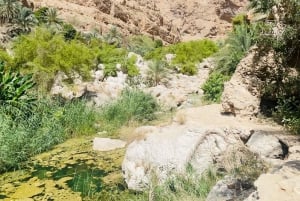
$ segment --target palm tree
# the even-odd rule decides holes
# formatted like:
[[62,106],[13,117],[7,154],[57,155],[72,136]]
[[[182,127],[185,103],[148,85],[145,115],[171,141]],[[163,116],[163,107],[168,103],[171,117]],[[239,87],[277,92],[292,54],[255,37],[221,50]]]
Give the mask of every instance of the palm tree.
[[168,70],[167,71],[166,64],[162,61],[156,60],[149,62],[149,68],[147,73],[148,77],[148,78],[153,85],[156,86],[160,83],[163,78],[166,78]]
[[47,25],[56,27],[57,28],[61,28],[62,20],[59,18],[58,17],[57,9],[55,8],[49,8],[46,12],[45,21]]
[[122,36],[116,27],[114,27],[116,26],[112,27],[109,31],[104,37],[105,42],[106,42],[111,45],[117,45],[115,46],[120,47],[123,39],[122,40]]
[[20,7],[19,12],[17,16],[14,20],[14,22],[17,26],[17,28],[21,30],[21,32],[25,33],[30,32],[31,28],[36,24],[37,24],[37,20],[34,15],[32,11],[28,8],[24,7]]
[[1,24],[6,23],[6,22],[11,23],[13,20],[18,14],[19,9],[21,6],[20,2],[17,0],[0,0],[0,20]]

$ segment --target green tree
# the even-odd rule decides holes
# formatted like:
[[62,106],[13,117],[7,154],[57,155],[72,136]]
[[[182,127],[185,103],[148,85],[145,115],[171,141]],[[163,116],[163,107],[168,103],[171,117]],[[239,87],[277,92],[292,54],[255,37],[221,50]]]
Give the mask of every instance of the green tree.
[[20,2],[17,0],[0,0],[0,21],[2,24],[7,22],[10,23],[14,20],[13,19],[17,17],[19,11],[19,7],[21,6]]

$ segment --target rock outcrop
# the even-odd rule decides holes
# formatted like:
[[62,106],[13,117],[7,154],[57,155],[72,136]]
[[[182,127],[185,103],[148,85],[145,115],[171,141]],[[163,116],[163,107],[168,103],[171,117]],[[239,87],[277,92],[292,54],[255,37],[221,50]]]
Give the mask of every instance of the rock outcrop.
[[152,177],[157,177],[160,183],[164,182],[168,177],[177,173],[184,173],[188,164],[190,164],[200,174],[208,168],[218,156],[224,152],[229,144],[237,143],[239,139],[237,138],[229,132],[219,129],[212,130],[208,129],[179,127],[177,126],[168,126],[154,133],[148,134],[144,140],[135,141],[128,146],[122,168],[125,180],[130,189],[138,190],[142,190],[146,188],[150,185]]
[[264,84],[271,83],[271,81],[276,80],[271,78],[276,77],[280,72],[274,51],[270,51],[263,55],[259,51],[257,47],[253,47],[248,53],[246,57],[240,61],[233,76],[232,77],[229,82],[225,83],[224,91],[222,95],[222,104],[224,113],[230,113],[235,115],[246,116],[256,116],[260,110],[260,104],[262,93],[261,89]]
[[[126,154],[123,163],[122,167],[124,178],[130,189],[141,190],[147,188],[150,184],[152,177],[158,178],[159,182],[165,181],[170,175],[182,173],[186,170],[187,165],[191,165],[195,171],[199,174],[218,161],[220,161],[229,148],[242,145],[248,150],[243,144],[249,139],[252,134],[261,130],[266,131],[276,130],[282,132],[280,128],[270,127],[253,122],[251,122],[231,116],[223,116],[219,114],[220,105],[210,105],[197,108],[190,108],[180,111],[181,114],[176,116],[172,124],[166,126],[156,127],[145,127],[138,129],[139,138],[131,143],[127,148]],[[179,116],[184,116],[182,121]]]
[[295,160],[293,161],[289,161],[280,166],[269,173],[261,175],[255,183],[256,188],[257,188],[256,192],[252,193],[245,201],[267,201],[272,200],[281,201],[285,200],[290,201],[298,201],[300,198],[300,160]]
[[[138,87],[145,92],[150,94],[157,98],[158,101],[163,105],[166,110],[179,107],[187,106],[193,103],[189,95],[195,94],[201,96],[203,92],[200,88],[207,78],[210,70],[214,65],[210,58],[206,59],[198,65],[198,73],[193,76],[189,76],[170,72],[167,78],[165,78],[165,83],[153,87],[149,87],[143,83],[147,82],[148,62],[144,60],[140,55],[130,52],[128,55],[129,58],[133,56],[137,57],[136,64],[140,72]],[[71,75],[72,83],[67,83],[71,79],[63,73],[58,73],[55,79],[50,93],[55,96],[57,95],[67,99],[81,98],[84,97],[97,106],[101,106],[109,101],[117,98],[123,89],[129,86],[126,73],[125,75],[121,70],[121,64],[117,64],[116,66],[118,70],[116,77],[104,77],[104,65],[99,64],[97,69],[91,72],[91,76],[92,80],[88,81],[83,81],[82,77],[75,73]]]
[[107,33],[112,26],[116,26],[124,35],[135,34],[146,34],[154,37],[159,38],[168,43],[173,43],[182,40],[198,39],[205,37],[223,37],[231,27],[231,17],[245,8],[248,0],[206,0],[204,1],[192,0],[185,1],[177,0],[170,1],[164,0],[77,0],[33,0],[36,8],[43,6],[49,6],[59,8],[60,17],[71,23],[82,30],[92,30],[96,28],[102,33]]

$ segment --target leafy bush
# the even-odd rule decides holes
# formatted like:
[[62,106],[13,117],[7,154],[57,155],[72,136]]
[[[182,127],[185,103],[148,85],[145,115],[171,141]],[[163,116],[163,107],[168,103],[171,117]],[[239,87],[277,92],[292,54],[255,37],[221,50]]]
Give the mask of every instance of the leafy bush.
[[234,26],[247,24],[248,23],[247,16],[246,14],[238,14],[240,15],[236,15],[232,20],[232,23]]
[[229,76],[227,76],[217,72],[213,72],[215,73],[212,73],[202,87],[202,88],[204,92],[204,98],[206,101],[219,102],[220,102],[221,96],[224,89],[224,82],[229,80]]
[[76,40],[73,40],[69,42],[65,41],[63,36],[59,34],[55,34],[44,28],[37,28],[35,31],[28,35],[24,35],[14,42],[13,47],[14,56],[13,59],[13,67],[27,73],[33,73],[34,79],[39,85],[45,88],[49,87],[55,75],[59,70],[69,74],[75,71],[82,75],[85,79],[90,76],[90,71],[94,66],[98,51],[98,47],[88,46]]
[[70,24],[68,24],[64,23],[62,27],[63,37],[64,35],[65,40],[69,41],[75,39],[75,38],[77,34],[77,32],[75,28]]
[[117,74],[117,72],[116,65],[119,64],[123,63],[124,59],[125,58],[127,53],[126,50],[125,50],[121,48],[117,48],[113,45],[109,45],[105,43],[102,43],[100,47],[100,50],[97,57],[97,62],[105,65],[104,73],[106,77],[109,76],[116,76]]
[[120,98],[113,102],[103,107],[101,116],[103,129],[105,130],[114,131],[124,125],[129,123],[131,121],[142,121],[153,120],[155,117],[155,113],[158,109],[158,105],[156,101],[152,96],[141,91],[136,89],[125,89],[122,93]]
[[137,66],[136,67],[136,63],[137,57],[135,56],[133,56],[129,58],[125,60],[125,61],[122,65],[122,69],[124,73],[127,73],[129,77],[133,77],[139,75],[139,70]]
[[84,102],[76,102],[60,103],[56,101],[45,100],[43,101],[39,101],[36,106],[32,108],[32,113],[28,115],[21,115],[16,122],[10,115],[6,115],[9,108],[1,106],[0,107],[0,172],[3,171],[21,166],[21,162],[28,160],[32,156],[47,150],[53,146],[64,141],[66,139],[78,135],[88,135],[96,133],[95,124],[97,113],[91,108],[87,108]]
[[294,97],[283,97],[279,99],[278,100],[278,104],[275,109],[273,115],[273,116],[278,123],[282,124],[287,128],[293,133],[298,134],[300,134],[300,102]]
[[35,98],[31,95],[29,94],[29,90],[34,87],[35,83],[32,80],[32,75],[27,75],[23,76],[18,73],[14,73],[10,70],[5,70],[3,62],[0,62],[0,106],[3,106],[12,109],[6,111],[10,112],[13,110],[20,110],[27,113],[31,110],[31,106],[34,104]]
[[244,24],[242,25],[235,26],[234,30],[229,34],[228,38],[225,42],[225,46],[216,54],[217,69],[215,69],[219,72],[224,73],[227,75],[232,75],[234,72],[236,67],[239,62],[244,56],[251,46],[255,43],[256,35],[258,34],[255,25],[253,25],[249,26]]
[[219,102],[222,93],[224,88],[224,82],[230,79],[240,61],[244,56],[250,48],[256,41],[259,27],[256,25],[251,25],[244,24],[240,25],[236,25],[233,30],[229,35],[225,42],[225,44],[220,50],[220,51],[215,54],[215,59],[217,66],[210,75],[208,79],[201,88],[204,90],[204,99],[210,101],[215,102]]
[[184,42],[172,45],[165,47],[158,48],[151,52],[146,55],[146,58],[149,59],[160,60],[164,60],[165,55],[169,53],[174,54],[176,55],[172,62],[172,64],[179,67],[181,73],[187,74],[190,75],[194,75],[197,71],[197,69],[195,65],[203,60],[203,59],[208,57],[217,51],[218,49],[217,45],[213,42],[209,40],[205,39],[206,40],[192,41],[188,42]]
[[42,7],[38,9],[34,12],[34,14],[35,16],[39,23],[39,24],[46,23],[46,19],[47,13],[49,9],[48,7]]

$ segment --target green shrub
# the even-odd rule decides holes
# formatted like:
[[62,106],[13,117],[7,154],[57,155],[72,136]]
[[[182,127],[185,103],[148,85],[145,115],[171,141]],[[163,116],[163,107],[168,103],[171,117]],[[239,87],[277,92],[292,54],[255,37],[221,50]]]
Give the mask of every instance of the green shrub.
[[206,81],[202,87],[202,88],[204,92],[204,99],[207,101],[216,102],[220,102],[221,96],[224,89],[224,82],[229,80],[229,76],[224,75],[216,72],[215,72],[210,75],[208,80]]
[[34,14],[36,19],[38,20],[39,24],[46,23],[46,19],[47,13],[49,9],[48,7],[42,7],[38,9],[34,12]]
[[248,24],[247,15],[245,14],[240,14],[236,15],[232,20],[232,23],[234,26]]
[[140,74],[138,67],[137,68],[136,63],[137,57],[135,56],[133,56],[129,58],[125,60],[125,61],[122,65],[122,69],[124,73],[127,73],[129,77],[134,77]]
[[55,34],[44,28],[37,28],[35,31],[28,35],[21,36],[13,45],[13,66],[22,72],[33,73],[34,80],[42,87],[47,88],[52,82],[55,75],[58,71],[62,71],[68,74],[75,72],[77,72],[85,78],[90,77],[90,71],[95,65],[95,61],[98,51],[98,47],[89,46],[76,40],[73,40],[69,42],[65,41],[63,36],[59,34]]
[[203,60],[203,59],[208,57],[214,53],[218,50],[218,48],[216,44],[210,40],[204,39],[206,40],[204,40],[185,42],[180,43],[164,47],[158,48],[151,52],[147,54],[146,55],[146,59],[160,60],[164,60],[165,55],[169,53],[174,54],[176,55],[172,62],[172,64],[179,67],[181,73],[185,74],[192,75],[196,74],[197,70],[197,69],[195,65]]
[[195,75],[197,73],[197,69],[196,64],[191,62],[192,63],[186,63],[181,65],[180,71],[182,74],[191,75]]
[[278,104],[275,109],[273,113],[273,116],[278,123],[282,124],[291,131],[291,132],[296,134],[300,134],[300,101],[298,100],[294,97],[283,97],[279,99],[278,100]]
[[116,76],[117,74],[116,64],[121,64],[124,62],[124,58],[128,55],[125,54],[127,54],[126,50],[125,50],[121,48],[117,48],[113,45],[109,45],[105,43],[102,43],[97,57],[97,62],[103,64],[104,64],[105,67],[104,72],[105,76]]
[[158,109],[158,105],[156,101],[152,96],[141,91],[136,89],[125,89],[122,93],[120,98],[113,102],[107,105],[103,106],[102,111],[101,120],[102,118],[102,130],[115,131],[122,126],[129,123],[131,121],[138,121],[140,122],[149,120],[153,120],[155,117],[155,113]]
[[65,24],[67,23],[63,24],[62,29],[63,35],[65,39],[65,40],[69,41],[75,39],[77,35],[77,31],[76,30],[71,24]]

